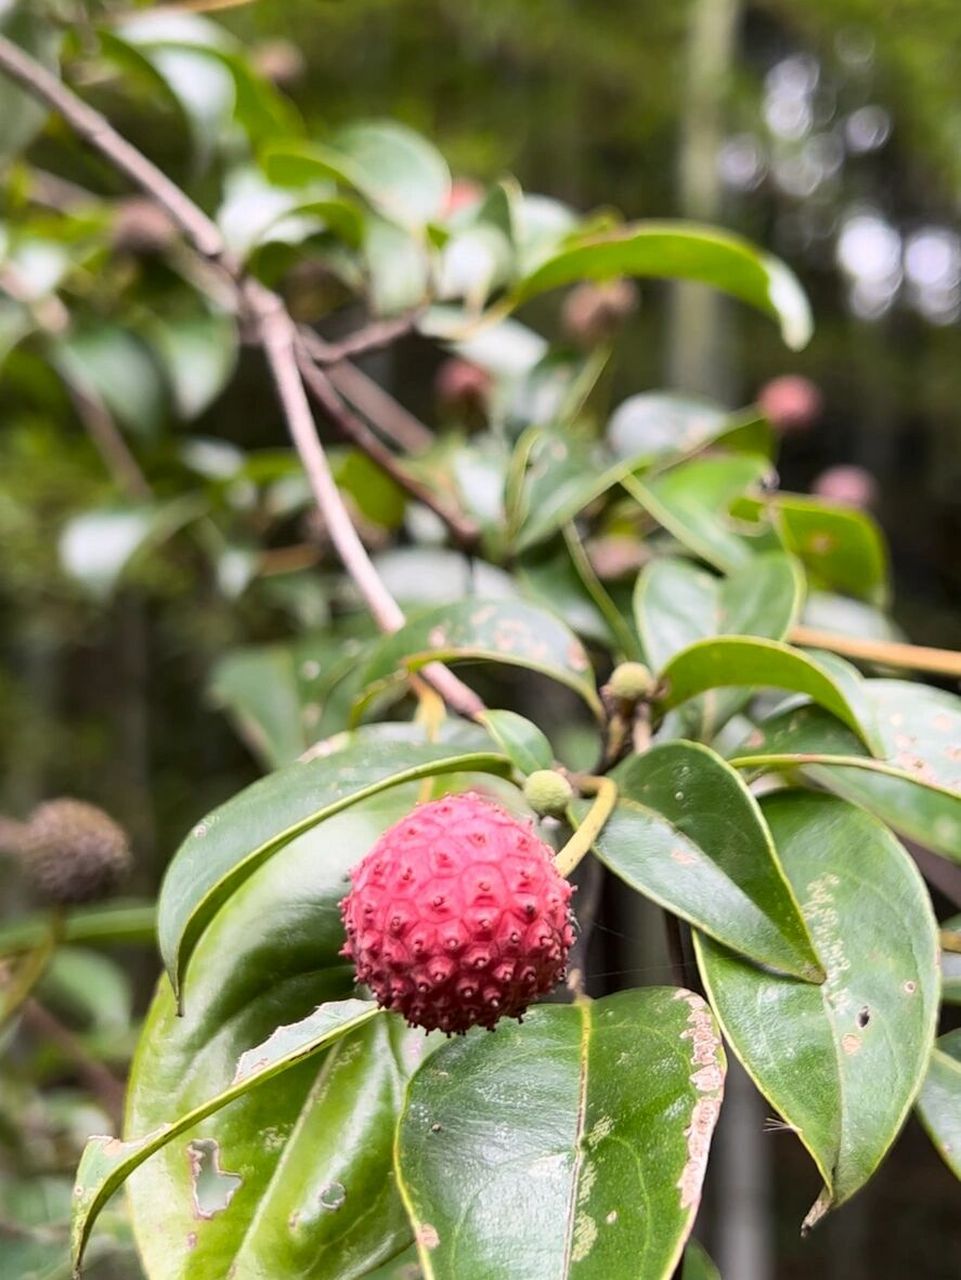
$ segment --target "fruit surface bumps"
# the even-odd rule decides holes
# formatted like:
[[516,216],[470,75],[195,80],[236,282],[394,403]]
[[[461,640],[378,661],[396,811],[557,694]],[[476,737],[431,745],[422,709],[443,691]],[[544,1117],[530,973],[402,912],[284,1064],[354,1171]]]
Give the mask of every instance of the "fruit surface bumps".
[[354,960],[359,981],[368,984],[381,1006],[403,1014],[410,1024],[460,1034],[475,1025],[491,1027],[503,1016],[519,1017],[536,997],[549,993],[563,977],[573,934],[570,909],[571,887],[553,866],[553,852],[528,825],[477,793],[464,793],[421,805],[384,833],[351,875],[353,887],[340,904],[348,939],[343,953]]

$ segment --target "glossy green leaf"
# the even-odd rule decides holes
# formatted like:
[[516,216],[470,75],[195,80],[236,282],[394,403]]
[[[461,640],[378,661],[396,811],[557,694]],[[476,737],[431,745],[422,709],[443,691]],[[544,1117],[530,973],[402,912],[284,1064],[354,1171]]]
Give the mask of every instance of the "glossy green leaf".
[[623,488],[661,525],[687,549],[719,570],[731,572],[748,564],[754,551],[750,541],[748,526],[738,527],[729,513],[731,506],[746,490],[759,484],[769,472],[770,464],[764,456],[743,455],[696,458],[673,467],[659,475],[643,480],[631,474],[622,479]]
[[936,1149],[957,1178],[961,1179],[961,1030],[955,1030],[939,1037],[933,1050],[924,1084],[918,1099],[917,1108],[918,1114]]
[[630,758],[615,774],[619,790],[618,805],[594,844],[600,859],[626,883],[740,953],[780,971],[819,983],[824,974],[789,881],[785,876],[758,803],[733,769],[705,745],[672,741]]
[[889,568],[883,535],[876,521],[868,514],[850,507],[830,505],[817,498],[787,493],[776,493],[762,500],[746,498],[735,509],[738,515],[753,519],[764,518],[772,523],[784,546],[802,561],[814,585],[846,594],[876,604],[884,604],[889,588]]
[[[277,1028],[268,1039],[244,1052],[237,1061],[233,1079],[227,1088],[142,1138],[126,1141],[100,1135],[90,1138],[78,1167],[72,1223],[71,1250],[75,1266],[79,1266],[87,1238],[99,1211],[118,1187],[151,1155],[257,1085],[267,1081],[322,1050],[347,1033],[382,1015],[373,1001],[350,999],[323,1004],[299,1023]],[[204,1216],[199,1170],[194,1176],[199,1216]]]
[[168,867],[158,902],[158,934],[161,952],[176,993],[181,993],[185,970],[199,939],[215,914],[254,870],[294,838],[330,816],[373,795],[407,781],[459,771],[505,773],[510,766],[505,756],[492,752],[466,751],[448,747],[385,742],[372,749],[363,743],[308,761],[295,763],[254,783],[200,821],[182,844]]
[[808,792],[774,792],[761,804],[828,978],[821,988],[762,971],[699,933],[695,941],[702,977],[726,1038],[762,1093],[807,1146],[826,1186],[805,1221],[810,1227],[833,1205],[845,1202],[871,1177],[896,1137],[922,1083],[935,1034],[939,988],[936,925],[924,884],[913,862],[892,834],[876,818],[836,797]]
[[445,162],[433,146],[412,130],[394,121],[379,121],[351,125],[339,131],[325,144],[278,143],[267,151],[264,157],[265,168],[272,180],[281,184],[296,185],[321,177],[331,179],[355,189],[386,217],[408,226],[422,226],[442,214],[450,189],[450,175]]
[[673,557],[660,557],[652,561],[638,577],[634,598],[635,620],[648,664],[655,670],[661,670],[673,656],[694,642],[721,634],[755,636],[776,640],[783,640],[797,616],[803,596],[803,579],[794,560],[779,552],[765,552],[754,558],[749,565],[722,579],[689,561]]
[[552,747],[544,733],[528,719],[510,710],[486,710],[479,718],[497,744],[511,760],[517,770],[525,775],[539,770],[552,769],[554,758]]
[[[0,8],[0,33],[23,48],[50,71],[57,71],[61,39],[60,32],[32,0],[6,0]],[[25,148],[43,126],[48,114],[47,108],[34,97],[13,84],[7,77],[0,75],[0,118],[3,122],[0,138],[0,160],[9,161]]]
[[[796,619],[803,599],[804,581],[795,561],[780,552],[763,552],[736,572],[721,579],[687,560],[673,557],[654,558],[637,579],[633,603],[635,622],[649,667],[660,670],[675,654],[696,641],[720,634],[752,635],[778,640],[783,639]],[[709,741],[750,696],[744,691],[713,691],[683,708],[682,723],[688,735]]]
[[615,276],[634,276],[697,281],[726,292],[777,319],[784,341],[795,350],[805,346],[812,332],[812,321],[806,297],[795,276],[782,262],[755,249],[747,240],[723,231],[690,223],[641,222],[609,233],[572,240],[521,280],[510,300],[516,305],[546,291],[585,279],[608,279]]
[[832,718],[813,706],[796,707],[776,714],[757,726],[735,753],[733,763],[743,768],[800,769],[817,783],[872,811],[901,833],[946,856],[961,862],[961,702],[953,695],[912,682],[881,679],[863,681],[862,690],[876,729],[877,761],[866,756],[861,741]]
[[708,690],[732,686],[782,689],[806,695],[840,719],[870,746],[878,741],[872,708],[864,699],[862,682],[855,677],[824,669],[811,658],[783,643],[751,637],[719,637],[694,643],[674,656],[660,672],[663,693],[658,696],[658,704],[666,710],[680,705],[689,699]]
[[536,1007],[520,1026],[500,1024],[495,1035],[472,1036],[443,1045],[412,1080],[398,1138],[398,1172],[414,1226],[425,1280],[544,1280],[544,1276],[577,1278],[643,1276],[645,1280],[667,1280],[678,1262],[696,1212],[713,1129],[719,1109],[726,1063],[711,1013],[699,997],[684,991],[648,987],[577,1005]]
[[577,692],[597,714],[600,708],[589,660],[579,640],[551,613],[520,601],[492,601],[474,598],[433,610],[409,622],[397,632],[381,641],[364,671],[363,682],[368,686],[388,683],[433,662],[483,661],[524,667],[547,675]]
[[[362,1277],[406,1248],[413,1237],[392,1174],[393,1138],[406,1079],[434,1043],[419,1031],[407,1031],[397,1018],[382,1014],[339,1041],[332,1051],[312,1056],[253,1089],[166,1146],[133,1174],[126,1195],[149,1280],[226,1280],[230,1275],[302,1280],[306,1276]],[[321,1002],[343,1000],[352,992],[353,970],[338,954],[345,938],[338,909],[348,870],[364,856],[380,833],[415,805],[420,784],[402,787],[348,810],[297,839],[245,883],[200,942],[195,977],[184,1017],[178,1019],[168,983],[162,981],[148,1016],[132,1075],[125,1137],[136,1140],[230,1087],[239,1057],[283,1024],[298,1023]]]

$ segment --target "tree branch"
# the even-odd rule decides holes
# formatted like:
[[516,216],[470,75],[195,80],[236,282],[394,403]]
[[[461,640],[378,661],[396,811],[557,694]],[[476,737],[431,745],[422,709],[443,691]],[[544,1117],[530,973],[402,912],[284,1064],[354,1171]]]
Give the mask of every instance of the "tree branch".
[[378,351],[396,342],[413,331],[417,320],[421,314],[421,310],[415,310],[398,317],[374,322],[359,330],[337,343],[330,343],[314,334],[311,343],[311,355],[318,364],[332,365]]
[[113,127],[102,114],[88,105],[54,75],[7,37],[0,37],[0,69],[29,93],[59,114],[84,141],[164,208],[201,254],[211,259],[226,261],[226,247],[217,225],[171,180]]
[[381,431],[407,452],[413,454],[424,452],[434,444],[434,436],[424,425],[376,382],[353,364],[345,362],[327,368],[327,375],[340,394]]
[[[333,477],[313,419],[298,365],[298,335],[296,327],[279,299],[252,281],[247,284],[252,307],[259,320],[261,340],[291,434],[332,540],[348,572],[357,586],[380,629],[386,632],[397,631],[405,622],[404,614],[380,578],[353,524]],[[483,701],[445,667],[436,663],[425,667],[422,674],[453,710],[470,719],[476,718],[484,709]]]
[[797,624],[791,631],[790,640],[797,645],[823,649],[854,660],[961,679],[961,653],[905,643],[867,639],[845,635]]
[[356,445],[370,458],[406,493],[432,510],[445,525],[457,543],[466,551],[475,550],[481,533],[477,525],[435,494],[430,488],[409,474],[365,422],[345,405],[327,376],[314,362],[301,344],[298,350],[298,360],[301,376],[309,393],[327,418],[343,436]]
[[100,1101],[106,1111],[115,1124],[122,1125],[123,1113],[124,1086],[105,1065],[93,1058],[87,1051],[82,1042],[43,1005],[34,998],[29,998],[23,1008],[22,1021],[31,1031],[53,1043],[75,1066],[79,1075],[90,1090]]
[[[0,70],[62,117],[82,139],[163,208],[202,256],[221,266],[237,288],[237,309],[255,321],[292,439],[336,549],[381,630],[390,632],[401,628],[405,616],[379,576],[352,523],[335,482],[313,420],[297,361],[298,330],[279,297],[255,280],[243,277],[238,265],[231,260],[217,225],[162,171],[118,133],[106,119],[6,36],[0,36]],[[434,663],[421,673],[454,711],[472,720],[485,709],[480,698],[443,665]]]

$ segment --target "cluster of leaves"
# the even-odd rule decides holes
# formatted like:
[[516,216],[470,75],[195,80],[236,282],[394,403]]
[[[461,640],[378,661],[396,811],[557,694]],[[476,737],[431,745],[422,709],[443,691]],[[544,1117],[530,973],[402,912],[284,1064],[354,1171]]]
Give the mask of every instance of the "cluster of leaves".
[[[701,280],[770,314],[793,346],[808,338],[807,303],[785,267],[736,238],[707,228],[587,218],[506,181],[462,199],[440,154],[421,137],[393,123],[360,123],[315,140],[213,22],[152,14],[96,32],[96,53],[67,37],[66,56],[162,88],[188,119],[231,255],[272,286],[310,266],[331,312],[360,304],[373,317],[407,316],[412,329],[487,375],[482,425],[459,416],[403,468],[477,526],[471,555],[447,546],[436,516],[356,451],[337,459],[337,475],[357,510],[382,533],[375,567],[409,613],[407,623],[383,638],[359,617],[349,584],[330,570],[319,610],[289,642],[227,654],[213,685],[270,772],[196,825],[168,866],[155,922],[165,967],[132,1066],[124,1138],[91,1138],[81,1162],[72,1210],[76,1263],[107,1200],[124,1181],[141,1262],[153,1280],[192,1275],[520,1277],[644,1275],[711,1276],[711,1264],[689,1241],[722,1097],[727,1044],[811,1155],[824,1185],[807,1223],[850,1198],[876,1171],[921,1091],[920,1112],[945,1160],[956,1162],[961,1055],[954,1033],[934,1043],[942,995],[937,925],[925,885],[900,838],[961,859],[961,700],[797,643],[798,627],[885,637],[888,570],[883,539],[870,517],[777,489],[772,428],[755,413],[653,391],[607,407],[608,340],[558,349],[512,313],[553,289],[623,276]],[[522,814],[528,773],[597,759],[618,797],[612,808],[588,779],[567,814],[568,832],[622,882],[688,928],[704,993],[652,986],[539,1007],[521,1024],[439,1045],[356,994],[337,908],[347,873],[385,828],[423,797],[479,785]],[[172,414],[191,422],[226,385],[238,355],[238,327],[207,276],[172,233],[148,249],[163,286],[144,304],[144,256],[117,242],[117,200],[86,195],[51,214],[41,174],[21,158],[7,249],[8,371],[29,350],[143,460],[159,455],[160,486],[67,524],[60,547],[65,568],[99,594],[111,592],[135,555],[189,529],[210,549],[225,593],[257,589],[270,540],[308,501],[295,459],[192,438],[149,451],[150,433]],[[415,675],[435,662],[483,664],[494,708],[466,723],[445,715]],[[517,668],[572,695],[564,714],[581,733],[546,736],[509,672]],[[654,675],[649,697],[613,699],[604,679],[622,661],[645,662]],[[52,63],[59,41],[15,5],[7,29]],[[23,147],[44,119],[1,80]],[[66,924],[89,942],[122,915]],[[38,941],[21,933],[8,950],[27,953]]]

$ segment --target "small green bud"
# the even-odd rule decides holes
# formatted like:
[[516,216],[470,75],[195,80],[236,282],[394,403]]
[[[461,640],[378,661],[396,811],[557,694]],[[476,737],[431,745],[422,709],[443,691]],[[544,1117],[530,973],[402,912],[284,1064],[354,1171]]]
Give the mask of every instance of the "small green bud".
[[615,668],[608,683],[609,692],[619,700],[634,703],[651,695],[655,686],[655,681],[648,667],[640,662],[625,662]]
[[573,789],[567,779],[561,774],[552,770],[537,770],[528,776],[524,785],[524,795],[529,805],[540,815],[562,816],[573,797]]
[[127,837],[123,829],[99,808],[78,800],[63,798],[44,803],[36,808],[23,828],[18,850],[25,870],[37,889],[50,904],[68,905],[94,901],[107,896],[119,883],[129,869],[131,858]]

